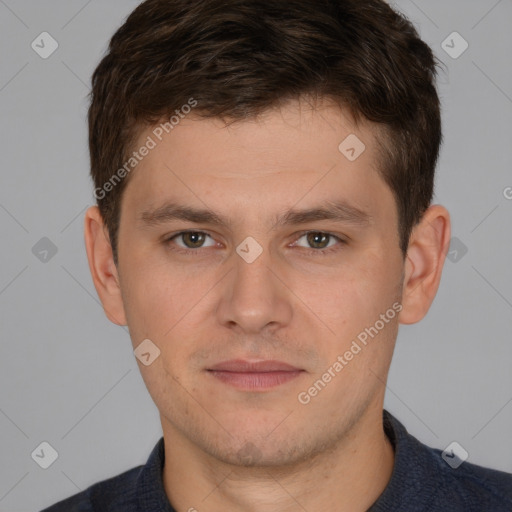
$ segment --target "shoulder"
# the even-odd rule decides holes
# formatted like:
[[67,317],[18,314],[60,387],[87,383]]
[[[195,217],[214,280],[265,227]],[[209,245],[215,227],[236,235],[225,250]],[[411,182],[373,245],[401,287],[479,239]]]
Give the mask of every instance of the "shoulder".
[[424,444],[407,432],[404,426],[388,412],[384,410],[384,428],[395,449],[395,464],[389,484],[371,511],[376,512],[402,511],[429,512],[444,510],[452,512],[479,512],[483,511],[502,512],[512,512],[512,474],[472,464],[457,457],[453,450],[448,453]]
[[136,512],[142,510],[149,510],[148,503],[152,505],[157,504],[160,510],[167,510],[174,512],[166,497],[162,480],[162,471],[165,457],[163,436],[154,447],[145,464],[133,468],[118,475],[90,486],[89,488],[50,507],[40,512]]
[[114,512],[130,512],[135,509],[135,501],[136,497],[135,492],[137,479],[141,471],[144,466],[138,466],[116,476],[97,483],[85,490],[53,505],[40,512],[101,512],[105,511]]
[[450,467],[443,458],[441,450],[429,447],[425,447],[430,453],[438,469],[438,478],[439,486],[437,501],[447,503],[459,503],[463,510],[472,511],[491,510],[497,512],[512,512],[512,474],[466,462],[455,468]]

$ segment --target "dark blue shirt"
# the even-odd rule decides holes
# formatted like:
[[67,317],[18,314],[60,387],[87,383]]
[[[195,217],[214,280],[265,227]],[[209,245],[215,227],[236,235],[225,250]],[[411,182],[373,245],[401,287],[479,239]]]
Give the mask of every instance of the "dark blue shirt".
[[[441,450],[431,448],[423,444],[407,432],[404,426],[388,412],[384,411],[384,429],[395,449],[395,462],[391,479],[384,491],[368,512],[512,512],[512,475],[464,462],[454,470],[441,456]],[[175,512],[164,491],[162,476],[164,461],[164,441],[162,437],[150,455],[146,464],[94,485],[82,492],[42,511],[43,512]]]

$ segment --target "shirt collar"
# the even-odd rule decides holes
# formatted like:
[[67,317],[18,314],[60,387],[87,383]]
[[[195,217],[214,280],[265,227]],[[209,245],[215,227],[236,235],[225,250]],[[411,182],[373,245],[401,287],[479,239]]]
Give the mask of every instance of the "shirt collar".
[[165,459],[164,439],[162,436],[152,451],[145,465],[137,478],[137,512],[176,512],[170,504],[164,489],[163,478],[163,471]]
[[393,446],[395,454],[394,466],[389,483],[377,500],[367,512],[393,512],[397,510],[410,510],[419,511],[424,509],[417,508],[419,503],[429,503],[435,496],[437,489],[433,489],[426,484],[432,479],[432,475],[438,473],[438,468],[435,459],[431,456],[428,448],[409,433],[403,425],[387,411],[383,410],[383,417],[384,430]]

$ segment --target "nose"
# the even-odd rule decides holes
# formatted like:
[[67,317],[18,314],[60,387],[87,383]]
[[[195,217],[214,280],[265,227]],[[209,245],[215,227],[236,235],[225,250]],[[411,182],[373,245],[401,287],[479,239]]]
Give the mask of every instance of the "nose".
[[287,280],[282,270],[272,258],[268,250],[264,249],[262,253],[253,261],[249,263],[237,253],[234,254],[234,268],[222,282],[222,289],[217,310],[218,319],[221,324],[231,328],[237,327],[245,333],[258,333],[265,329],[276,329],[289,323],[293,313],[291,301],[293,295],[286,285]]

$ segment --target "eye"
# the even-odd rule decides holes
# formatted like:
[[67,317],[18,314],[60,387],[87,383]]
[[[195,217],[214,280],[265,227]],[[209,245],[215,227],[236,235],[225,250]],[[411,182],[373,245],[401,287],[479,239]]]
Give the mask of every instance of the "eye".
[[308,252],[311,254],[326,254],[341,249],[339,246],[345,245],[346,241],[339,237],[330,233],[313,231],[302,233],[298,241],[293,244],[295,247],[301,239],[306,239],[307,244],[315,250]]
[[[301,234],[297,241],[291,245],[295,246],[313,249],[305,252],[310,255],[325,255],[341,249],[347,242],[341,238],[330,233],[315,231],[309,231]],[[199,253],[198,249],[202,249],[208,247],[213,247],[217,244],[208,233],[200,231],[182,231],[168,238],[164,241],[172,250],[188,254],[195,253]],[[307,246],[300,245],[299,241],[305,239]],[[208,237],[211,241],[210,245],[204,245]]]
[[[181,232],[167,239],[166,242],[167,243],[175,242],[177,246],[182,248],[186,252],[193,251],[196,249],[200,249],[207,246],[204,245],[206,238],[210,238],[213,243],[209,246],[214,246],[215,243],[211,236],[204,232],[198,231],[184,231],[186,232]],[[182,244],[178,243],[181,239]]]

